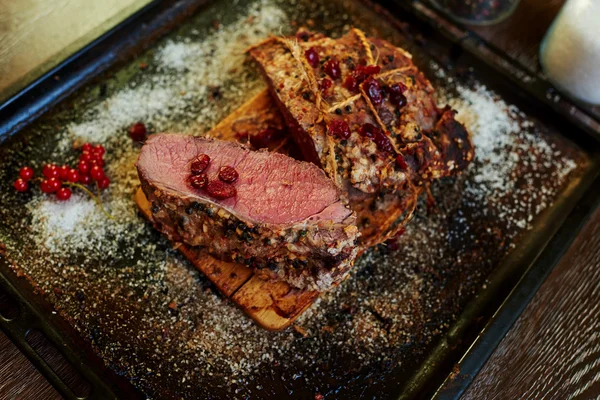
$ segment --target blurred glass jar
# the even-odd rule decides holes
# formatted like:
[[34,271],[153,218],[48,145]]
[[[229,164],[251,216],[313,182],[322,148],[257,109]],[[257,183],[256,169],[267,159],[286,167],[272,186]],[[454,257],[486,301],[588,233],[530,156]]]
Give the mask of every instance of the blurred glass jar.
[[497,23],[503,20],[513,13],[520,0],[430,0],[435,6],[456,21],[463,24],[486,25]]
[[540,61],[543,70],[553,84],[561,91],[575,99],[591,104],[600,104],[600,0],[568,0],[546,34],[540,49]]

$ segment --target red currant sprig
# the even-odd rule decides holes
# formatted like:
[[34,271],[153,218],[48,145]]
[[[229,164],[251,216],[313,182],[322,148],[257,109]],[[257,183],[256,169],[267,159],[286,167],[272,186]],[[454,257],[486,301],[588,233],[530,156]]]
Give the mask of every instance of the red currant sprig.
[[28,191],[32,180],[39,181],[41,191],[48,194],[55,193],[57,200],[66,201],[72,196],[72,190],[68,187],[76,187],[81,189],[87,193],[98,202],[101,208],[102,206],[99,195],[94,195],[85,185],[95,184],[99,191],[108,188],[110,184],[110,180],[106,175],[104,169],[104,163],[105,148],[101,145],[93,145],[89,143],[85,143],[81,148],[81,153],[77,166],[74,168],[67,165],[57,166],[54,164],[47,164],[42,167],[42,177],[36,179],[34,169],[25,165],[19,172],[19,177],[13,184],[14,188],[19,192],[24,192]]

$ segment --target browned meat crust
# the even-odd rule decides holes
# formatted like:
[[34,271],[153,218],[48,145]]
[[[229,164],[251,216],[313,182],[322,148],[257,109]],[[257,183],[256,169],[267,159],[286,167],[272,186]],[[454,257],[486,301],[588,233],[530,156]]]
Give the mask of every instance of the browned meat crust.
[[[157,187],[142,178],[142,188],[152,206],[152,220],[155,227],[175,243],[185,243],[199,247],[221,259],[242,263],[253,269],[265,279],[282,280],[294,287],[325,291],[336,285],[344,278],[351,267],[356,256],[356,248],[354,241],[356,234],[356,227],[348,226],[348,234],[344,230],[344,226],[291,226],[279,230],[267,225],[251,224],[240,219],[217,205],[179,196]],[[328,233],[333,229],[337,237],[326,241],[332,244],[331,249],[324,245],[323,232]]]

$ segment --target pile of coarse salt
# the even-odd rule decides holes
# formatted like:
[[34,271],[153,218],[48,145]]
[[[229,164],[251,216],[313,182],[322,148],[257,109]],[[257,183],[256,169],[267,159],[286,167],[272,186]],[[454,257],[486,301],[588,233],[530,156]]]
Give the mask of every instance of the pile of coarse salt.
[[121,241],[142,232],[145,228],[139,221],[136,210],[133,206],[131,192],[122,185],[115,184],[111,190],[121,192],[117,195],[111,196],[103,195],[103,206],[107,214],[105,214],[95,200],[77,189],[69,201],[59,201],[50,196],[36,197],[26,205],[32,217],[31,224],[34,234],[33,239],[37,244],[42,246],[51,253],[64,256],[75,255],[84,251],[89,257],[109,257],[124,253],[119,246]]
[[[102,240],[106,233],[104,228],[106,216],[99,210],[95,201],[86,195],[74,194],[68,202],[47,198],[34,198],[27,206],[32,212],[32,226],[36,233],[36,237],[42,239],[40,244],[44,245],[47,249],[58,250],[64,246],[74,250],[82,250],[83,243],[78,239],[92,235],[98,235]],[[100,228],[96,230],[90,229],[94,227]]]

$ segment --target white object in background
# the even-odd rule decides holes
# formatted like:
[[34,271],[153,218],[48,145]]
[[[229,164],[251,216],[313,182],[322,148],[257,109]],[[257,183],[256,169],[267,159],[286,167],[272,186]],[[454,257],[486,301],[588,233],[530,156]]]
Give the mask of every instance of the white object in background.
[[600,0],[568,0],[545,36],[540,52],[540,60],[545,73],[557,88],[574,98],[590,104],[600,104]]

